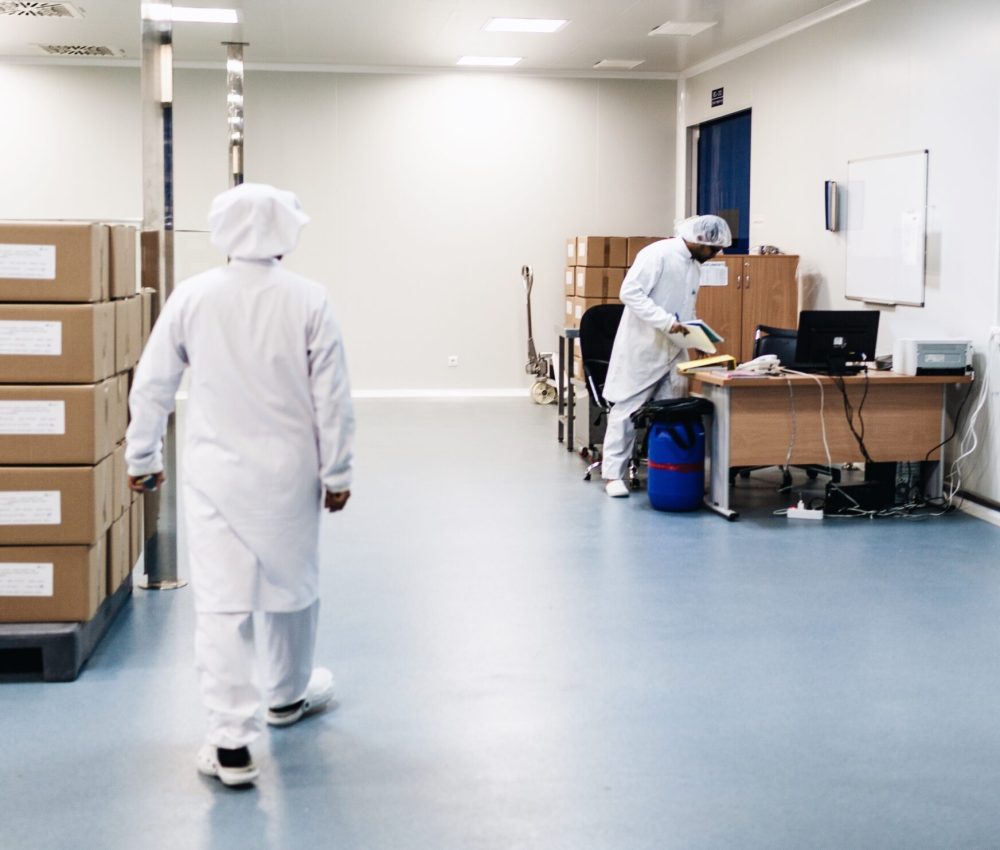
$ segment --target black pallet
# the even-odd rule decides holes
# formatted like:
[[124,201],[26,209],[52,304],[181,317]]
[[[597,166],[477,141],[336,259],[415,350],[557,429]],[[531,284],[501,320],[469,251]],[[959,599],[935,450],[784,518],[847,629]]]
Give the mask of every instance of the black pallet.
[[34,661],[34,672],[38,672],[39,658],[42,677],[45,681],[74,681],[112,622],[132,594],[132,580],[130,574],[115,593],[105,599],[92,619],[81,623],[32,623],[0,624],[0,682],[16,673],[18,679],[24,678],[24,674],[32,672],[26,662]]

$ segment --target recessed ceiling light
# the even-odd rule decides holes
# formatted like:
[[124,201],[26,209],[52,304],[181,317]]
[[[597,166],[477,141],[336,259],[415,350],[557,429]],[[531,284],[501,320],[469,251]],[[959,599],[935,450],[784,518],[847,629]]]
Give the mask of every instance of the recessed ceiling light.
[[710,28],[717,23],[713,21],[705,22],[676,22],[668,21],[649,32],[649,36],[675,36],[688,37],[693,36]]
[[509,67],[515,65],[521,61],[521,57],[492,57],[470,56],[463,56],[455,63],[460,66],[502,67]]
[[234,9],[224,8],[208,8],[173,6],[169,4],[154,4],[142,4],[142,15],[144,19],[178,22],[215,23],[235,24],[239,22],[238,12]]
[[565,19],[506,18],[491,18],[483,30],[495,32],[551,33],[555,33],[564,28],[570,22]]
[[595,64],[592,68],[600,70],[632,70],[646,60],[616,59],[604,59]]

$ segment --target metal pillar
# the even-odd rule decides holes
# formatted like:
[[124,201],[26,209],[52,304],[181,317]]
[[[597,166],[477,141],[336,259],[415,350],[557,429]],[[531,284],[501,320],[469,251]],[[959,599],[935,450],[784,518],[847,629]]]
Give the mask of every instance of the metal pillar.
[[227,103],[229,148],[230,188],[244,183],[244,73],[243,48],[248,45],[244,42],[222,42],[227,48]]
[[[152,7],[142,3],[141,15],[143,126],[143,233],[144,269],[155,270],[154,280],[144,279],[144,285],[155,285],[161,306],[172,292],[174,280],[174,235],[172,123],[173,80],[172,22],[168,14],[154,17]],[[155,531],[147,541],[144,552],[145,577],[138,582],[139,586],[150,589],[175,589],[187,583],[177,579],[177,478],[174,416],[170,416],[163,448],[166,483],[160,492],[146,497],[159,500],[159,515]],[[172,8],[172,2],[158,4],[160,13],[164,4]]]

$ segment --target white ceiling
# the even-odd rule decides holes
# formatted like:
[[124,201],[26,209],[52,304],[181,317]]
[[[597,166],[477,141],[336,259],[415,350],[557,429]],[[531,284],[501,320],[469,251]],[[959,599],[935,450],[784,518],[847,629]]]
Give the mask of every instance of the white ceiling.
[[[517,72],[576,74],[592,72],[592,66],[601,59],[644,59],[630,76],[676,74],[780,31],[801,26],[852,7],[867,0],[587,0],[213,0],[178,0],[175,5],[236,7],[243,17],[239,25],[174,24],[175,59],[180,63],[223,62],[222,41],[249,41],[245,56],[248,65],[316,65],[351,68],[392,69],[452,68],[461,55],[522,56]],[[140,0],[78,0],[86,15],[81,19],[0,17],[0,58],[40,57],[36,43],[109,46],[125,50],[125,61],[140,59]],[[482,29],[491,17],[568,18],[572,23],[555,35],[488,33]],[[693,37],[650,37],[647,32],[667,21],[717,21],[716,25]]]

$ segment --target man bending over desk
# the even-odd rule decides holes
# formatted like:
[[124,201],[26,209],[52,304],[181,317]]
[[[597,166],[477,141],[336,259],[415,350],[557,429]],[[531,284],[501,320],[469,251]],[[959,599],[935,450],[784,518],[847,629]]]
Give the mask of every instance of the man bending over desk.
[[620,297],[626,306],[616,335],[603,394],[606,400],[613,403],[609,414],[603,448],[602,471],[606,493],[612,497],[627,497],[630,491],[623,479],[635,442],[635,431],[630,416],[648,401],[682,397],[687,393],[686,378],[676,372],[675,366],[687,352],[667,338],[669,333],[689,333],[680,323],[694,318],[700,275],[700,266],[732,243],[730,229],[722,218],[710,214],[686,219],[677,226],[675,237],[656,242],[639,252],[622,285]]

